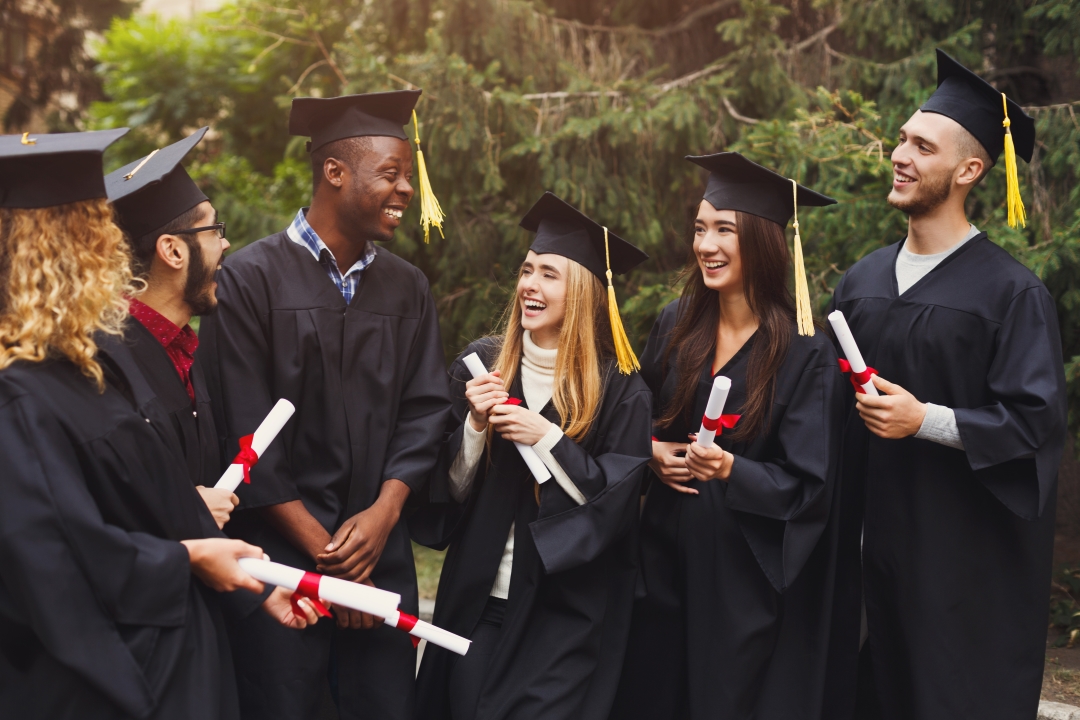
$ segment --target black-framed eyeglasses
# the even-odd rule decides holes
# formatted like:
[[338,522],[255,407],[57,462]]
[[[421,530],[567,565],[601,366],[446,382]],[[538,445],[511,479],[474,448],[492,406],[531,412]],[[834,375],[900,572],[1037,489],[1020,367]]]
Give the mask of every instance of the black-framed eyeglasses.
[[212,225],[186,229],[172,231],[172,234],[182,234],[197,233],[212,230],[216,230],[219,239],[224,239],[226,236],[226,223],[222,221]]

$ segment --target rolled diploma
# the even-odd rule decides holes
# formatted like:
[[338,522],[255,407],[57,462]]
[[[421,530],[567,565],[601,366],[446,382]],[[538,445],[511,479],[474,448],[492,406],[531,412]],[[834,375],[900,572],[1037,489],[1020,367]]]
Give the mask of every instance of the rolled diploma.
[[[273,408],[254,433],[252,441],[252,448],[260,458],[285,424],[295,412],[295,406],[289,401],[283,398],[278,400]],[[229,466],[214,487],[234,492],[243,480],[243,465],[233,463]]]
[[[514,442],[521,456],[538,483],[542,484],[552,477],[545,465],[532,447],[518,442]],[[474,378],[487,373],[488,371],[476,353],[471,353],[462,360]]]
[[[853,373],[863,373],[867,367],[844,316],[841,311],[837,310],[827,316]],[[861,386],[866,394],[874,396],[879,395],[875,385],[871,381]]]
[[[704,415],[711,420],[717,420],[721,417],[731,386],[731,380],[724,376],[717,376],[714,380]],[[696,442],[703,447],[707,448],[713,446],[716,432],[712,430],[708,430],[703,423],[698,432]]]
[[[365,585],[327,576],[320,576],[319,589],[318,593],[321,598],[335,604],[355,610],[386,618],[396,614],[400,599],[399,594]],[[304,571],[267,560],[254,558],[242,558],[237,561],[244,571],[262,582],[295,590],[304,576]]]
[[[465,655],[468,651],[472,641],[421,620],[417,620],[415,624],[409,633],[414,636],[461,655]],[[397,628],[400,617],[400,612],[396,611],[385,618],[386,625]]]

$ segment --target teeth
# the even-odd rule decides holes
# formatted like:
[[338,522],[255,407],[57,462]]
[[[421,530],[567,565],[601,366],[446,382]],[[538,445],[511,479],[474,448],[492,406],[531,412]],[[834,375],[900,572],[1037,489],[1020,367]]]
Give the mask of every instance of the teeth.
[[722,261],[705,261],[704,264],[706,268],[711,269],[717,269],[725,266],[729,263]]
[[391,208],[385,208],[384,213],[390,217],[400,219],[403,215],[403,211]]
[[894,172],[894,181],[900,183],[904,183],[913,182],[913,179],[899,174]]
[[542,310],[546,308],[546,304],[542,303],[538,301],[530,300],[525,300],[524,304],[526,308],[538,310]]

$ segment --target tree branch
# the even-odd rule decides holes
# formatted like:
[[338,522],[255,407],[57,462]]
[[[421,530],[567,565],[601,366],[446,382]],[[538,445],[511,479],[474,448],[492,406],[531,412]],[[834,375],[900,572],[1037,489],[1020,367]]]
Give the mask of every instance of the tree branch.
[[731,104],[727,97],[721,96],[722,101],[729,114],[736,120],[748,124],[756,124],[760,122],[760,120],[741,115]]

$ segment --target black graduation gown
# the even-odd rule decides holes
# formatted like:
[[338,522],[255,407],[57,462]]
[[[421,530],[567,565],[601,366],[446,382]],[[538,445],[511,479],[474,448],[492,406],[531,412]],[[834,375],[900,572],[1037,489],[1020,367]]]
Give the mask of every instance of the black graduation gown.
[[222,467],[219,443],[203,371],[198,362],[192,365],[190,376],[195,395],[194,405],[165,349],[147,328],[134,317],[129,317],[125,325],[125,341],[141,373],[166,412],[187,463],[188,474],[193,484],[213,487],[220,476]]
[[[835,352],[824,332],[801,338],[792,323],[792,343],[778,374],[769,428],[750,442],[731,442],[732,430],[717,438],[719,445],[736,456],[729,481],[689,482],[699,496],[680,494],[660,482],[651,473],[641,521],[641,557],[645,594],[636,603],[624,672],[612,718],[692,718],[696,720],[824,718],[829,648],[839,536],[836,518],[840,495],[837,487],[844,378],[838,370]],[[658,416],[674,395],[678,373],[664,367],[664,357],[677,316],[677,302],[668,305],[655,323],[642,359],[642,375],[653,391]],[[687,433],[698,431],[714,378],[709,365],[702,368],[691,418],[654,431],[660,441],[687,442]],[[746,397],[747,362],[756,335],[718,372],[733,381],[724,414],[741,414]]]
[[870,433],[852,407],[845,442],[845,466],[865,478],[864,581],[870,656],[883,718],[1019,718],[1036,716],[1043,672],[1054,525],[1054,495],[1067,424],[1063,362],[1053,299],[1035,276],[981,232],[900,296],[894,270],[901,243],[877,250],[852,267],[837,286],[832,304],[844,313],[867,364],[923,401],[953,408],[965,451],[920,439],[885,440]]
[[[433,622],[465,637],[471,637],[491,592],[511,524],[516,522],[513,564],[506,614],[478,706],[476,718],[605,718],[618,683],[636,577],[636,530],[641,478],[650,454],[650,393],[638,374],[621,375],[613,364],[606,373],[603,401],[596,422],[581,444],[563,437],[551,452],[588,501],[580,506],[552,479],[540,486],[540,506],[534,498],[535,481],[512,443],[494,435],[490,451],[485,450],[466,501],[459,505],[449,495],[449,467],[460,449],[468,407],[464,392],[470,375],[461,358],[476,351],[488,368],[493,366],[497,350],[493,339],[474,341],[450,368],[453,407],[440,460],[432,478],[427,504],[410,517],[410,527],[417,542],[440,549],[449,546],[440,581]],[[428,644],[417,677],[417,719],[449,718],[448,679],[454,655]],[[557,425],[561,420],[550,401],[540,413]],[[519,374],[509,392],[523,399]]]
[[16,364],[0,372],[0,518],[0,707],[11,717],[191,719],[236,718],[238,711],[227,638],[212,592],[191,576],[187,551],[177,540],[202,537],[210,515],[188,480],[167,429],[150,420],[154,395],[119,347],[116,358],[99,353],[109,379],[104,394],[71,363],[60,360]]
[[[227,258],[218,274],[217,311],[202,320],[198,356],[206,375],[218,432],[224,437],[223,461],[236,456],[239,437],[253,432],[280,397],[294,403],[297,412],[251,471],[251,483],[237,489],[241,501],[225,531],[257,544],[277,560],[313,571],[315,563],[274,531],[256,509],[299,499],[328,532],[334,533],[344,520],[373,505],[385,480],[396,477],[418,493],[436,461],[450,404],[446,372],[434,302],[425,276],[416,268],[380,246],[349,305],[311,253],[281,233],[260,240]],[[370,664],[342,670],[351,674],[341,700],[346,705],[364,704],[382,717],[392,717],[411,701],[412,681],[415,653],[407,634],[383,626],[373,631],[345,630],[352,656]],[[412,552],[404,516],[391,532],[371,579],[377,587],[400,593],[402,611],[417,614],[418,597]],[[254,684],[272,676],[258,670],[263,662],[286,668],[285,676],[297,678],[307,658],[275,658],[274,644],[258,648],[255,641],[273,634],[284,642],[304,642],[266,627],[244,648],[237,646],[238,668],[248,668]],[[280,689],[275,681],[246,693],[243,671],[240,678],[243,697],[268,697]],[[284,706],[261,708],[258,714],[307,712],[304,699],[294,711]],[[296,698],[308,698],[312,681],[297,682]],[[320,625],[300,632],[309,637],[330,631]],[[345,697],[355,686],[361,695],[356,701]]]

